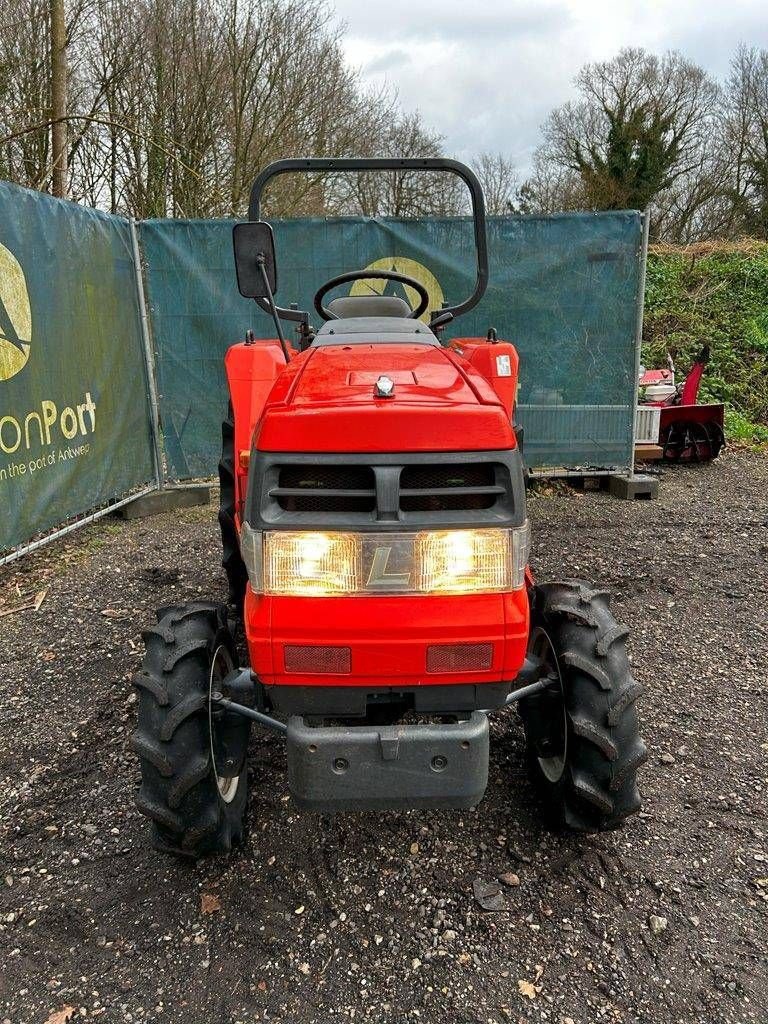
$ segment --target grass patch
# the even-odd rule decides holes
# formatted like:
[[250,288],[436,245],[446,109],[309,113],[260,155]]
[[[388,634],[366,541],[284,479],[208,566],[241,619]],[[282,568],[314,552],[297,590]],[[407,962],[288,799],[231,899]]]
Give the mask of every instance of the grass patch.
[[760,451],[768,451],[768,426],[752,422],[737,411],[732,409],[726,409],[725,416],[725,434],[729,443],[745,446]]

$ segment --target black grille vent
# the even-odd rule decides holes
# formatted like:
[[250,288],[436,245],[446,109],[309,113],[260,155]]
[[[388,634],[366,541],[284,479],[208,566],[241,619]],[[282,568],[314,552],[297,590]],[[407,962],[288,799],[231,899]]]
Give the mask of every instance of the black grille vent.
[[328,465],[318,464],[285,465],[277,468],[276,480],[268,493],[283,511],[291,513],[344,513],[375,514],[374,519],[391,521],[398,518],[397,513],[417,513],[452,512],[492,509],[506,493],[494,462],[457,464],[447,463],[410,464],[403,467],[374,467],[362,465]]
[[376,506],[375,476],[372,468],[364,466],[294,465],[280,467],[277,486],[271,490],[271,495],[283,510],[291,512],[352,512],[369,513],[374,511]]
[[438,464],[405,466],[400,475],[400,507],[404,512],[466,510],[489,509],[496,503],[498,496],[505,494],[505,488],[497,485],[495,465],[489,463],[446,465]]
[[479,452],[335,453],[271,453],[255,451],[251,458],[245,516],[254,529],[300,529],[381,531],[412,530],[439,528],[502,527],[521,522],[526,507],[520,454],[517,449]]

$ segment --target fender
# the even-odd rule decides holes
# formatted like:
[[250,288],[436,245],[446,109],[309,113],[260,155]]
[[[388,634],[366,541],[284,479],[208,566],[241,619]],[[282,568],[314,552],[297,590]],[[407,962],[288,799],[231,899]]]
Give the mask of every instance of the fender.
[[508,416],[512,418],[518,389],[519,357],[516,349],[511,343],[504,341],[490,341],[480,338],[456,338],[449,343],[449,349],[479,372],[491,386],[504,406]]
[[225,354],[225,370],[234,419],[235,509],[237,525],[239,529],[242,516],[242,509],[245,498],[248,464],[253,433],[275,382],[286,367],[286,362],[278,339],[267,339],[251,342],[240,342],[230,347]]

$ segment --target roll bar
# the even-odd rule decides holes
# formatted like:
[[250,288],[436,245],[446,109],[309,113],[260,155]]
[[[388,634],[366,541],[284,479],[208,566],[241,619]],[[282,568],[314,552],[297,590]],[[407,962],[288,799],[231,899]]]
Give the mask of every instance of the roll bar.
[[[384,170],[395,171],[422,171],[426,172],[443,171],[457,175],[467,185],[470,193],[473,219],[477,270],[474,290],[470,296],[462,302],[438,312],[456,317],[475,307],[484,295],[489,279],[484,195],[480,183],[473,171],[459,161],[446,158],[403,159],[391,158],[292,158],[273,162],[260,172],[251,188],[248,217],[250,221],[259,221],[261,198],[265,185],[275,176],[292,172],[311,173],[315,172],[374,171]],[[300,322],[307,322],[308,314],[302,311],[277,307],[278,314],[283,319]],[[264,300],[255,300],[261,305]]]

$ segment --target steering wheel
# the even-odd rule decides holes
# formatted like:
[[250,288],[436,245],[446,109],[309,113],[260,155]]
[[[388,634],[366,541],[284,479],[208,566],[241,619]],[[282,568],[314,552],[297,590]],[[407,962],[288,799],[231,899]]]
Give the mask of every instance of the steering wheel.
[[419,319],[428,307],[430,299],[427,290],[418,280],[393,271],[374,270],[367,271],[349,272],[336,277],[322,285],[314,297],[314,308],[324,321],[340,319],[337,315],[323,305],[323,300],[328,292],[339,285],[353,281],[384,279],[394,281],[413,288],[419,295],[419,304],[408,316],[412,319]]

